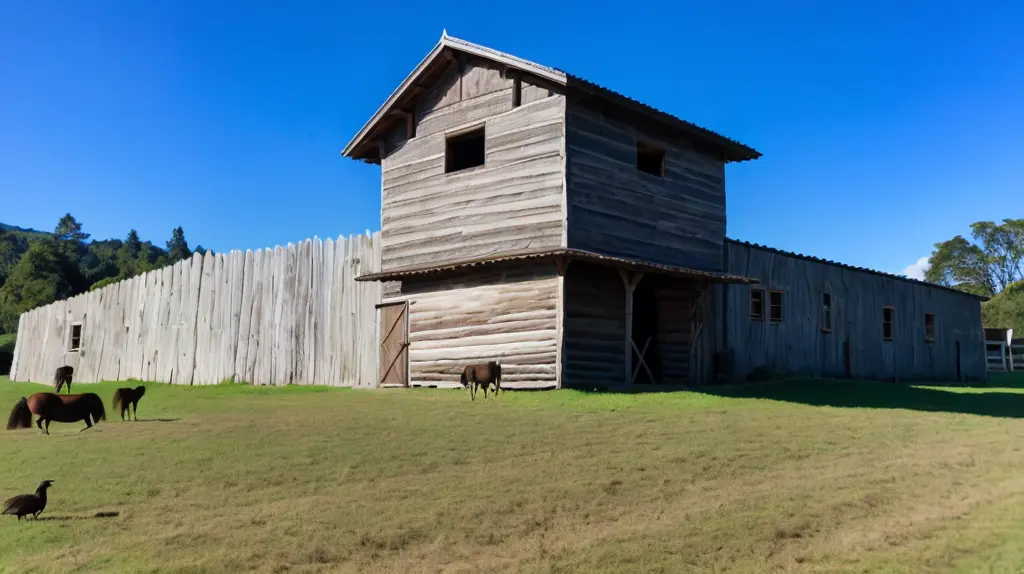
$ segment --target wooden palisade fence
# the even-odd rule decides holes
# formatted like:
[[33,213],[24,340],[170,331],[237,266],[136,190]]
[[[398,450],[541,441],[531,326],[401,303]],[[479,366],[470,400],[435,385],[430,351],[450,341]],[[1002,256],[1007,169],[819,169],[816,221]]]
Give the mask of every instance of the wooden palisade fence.
[[[228,381],[265,385],[306,384],[342,386],[375,386],[378,352],[376,310],[381,295],[379,282],[356,282],[354,277],[380,269],[380,232],[323,241],[315,239],[264,250],[199,255],[166,267],[22,314],[11,372],[11,380],[50,382],[57,367],[66,364],[75,367],[74,382],[133,379],[181,384],[205,385]],[[72,331],[80,334],[80,349],[68,350]]]

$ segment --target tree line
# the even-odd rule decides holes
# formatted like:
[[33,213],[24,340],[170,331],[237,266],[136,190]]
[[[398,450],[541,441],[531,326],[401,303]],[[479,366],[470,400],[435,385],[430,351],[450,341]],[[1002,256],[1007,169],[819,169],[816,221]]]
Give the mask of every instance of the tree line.
[[48,233],[0,227],[0,334],[16,332],[19,315],[26,311],[159,268],[190,257],[194,252],[205,253],[205,249],[197,245],[194,250],[189,248],[182,226],[175,228],[163,248],[148,241],[142,241],[134,228],[130,230],[124,239],[90,240],[90,234],[83,232],[81,224],[70,213],[61,217],[52,233]]
[[947,241],[936,243],[929,259],[929,268],[925,274],[925,281],[955,288],[978,295],[992,297],[1002,292],[1013,284],[1024,280],[1024,219],[1005,219],[1000,223],[985,220],[971,225],[971,239],[958,235]]

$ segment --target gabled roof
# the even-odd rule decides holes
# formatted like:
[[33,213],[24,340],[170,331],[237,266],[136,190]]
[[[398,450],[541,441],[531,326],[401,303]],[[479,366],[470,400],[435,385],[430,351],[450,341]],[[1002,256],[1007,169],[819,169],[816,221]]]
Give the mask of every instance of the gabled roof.
[[[679,118],[604,87],[560,70],[539,64],[499,51],[450,36],[443,32],[440,40],[427,55],[403,81],[349,142],[342,152],[343,156],[355,158],[360,157],[358,153],[377,129],[388,122],[389,114],[400,109],[400,104],[414,97],[418,83],[436,69],[435,63],[443,60],[446,51],[456,51],[486,59],[511,69],[526,73],[560,86],[601,98],[611,103],[645,115],[669,127],[709,144],[721,152],[726,161],[742,161],[760,158],[761,153],[745,145],[715,132]],[[368,161],[377,162],[364,157]]]

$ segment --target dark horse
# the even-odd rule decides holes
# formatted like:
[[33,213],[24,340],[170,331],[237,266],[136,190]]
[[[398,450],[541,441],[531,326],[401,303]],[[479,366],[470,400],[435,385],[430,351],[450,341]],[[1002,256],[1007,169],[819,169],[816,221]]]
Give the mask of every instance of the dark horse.
[[460,382],[464,388],[469,386],[471,393],[471,400],[475,400],[476,391],[478,387],[482,387],[486,399],[488,389],[491,384],[495,385],[494,393],[496,396],[501,389],[500,383],[501,377],[501,368],[500,361],[489,361],[491,362],[470,365],[466,366],[463,371],[460,378]]
[[70,395],[60,395],[53,393],[42,392],[33,394],[26,398],[21,398],[12,410],[7,425],[8,430],[31,427],[32,415],[39,416],[35,425],[47,435],[50,421],[63,422],[73,422],[84,420],[86,427],[83,431],[93,426],[93,421],[97,422],[106,419],[105,411],[103,403],[99,396],[93,393]]
[[146,390],[145,386],[140,385],[134,388],[118,388],[115,392],[113,398],[113,408],[116,409],[120,408],[122,420],[125,420],[125,414],[129,409],[129,404],[135,412],[135,419],[137,422],[137,405],[139,401],[144,395]]
[[73,373],[74,369],[70,366],[63,366],[56,369],[54,379],[55,392],[59,393],[62,387],[66,384],[68,393],[70,394]]

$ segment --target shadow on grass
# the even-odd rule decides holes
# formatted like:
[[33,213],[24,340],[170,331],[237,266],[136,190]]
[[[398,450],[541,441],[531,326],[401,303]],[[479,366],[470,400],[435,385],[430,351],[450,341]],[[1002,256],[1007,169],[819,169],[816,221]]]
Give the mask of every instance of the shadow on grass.
[[44,516],[36,519],[40,521],[63,521],[86,520],[105,518],[113,518],[119,516],[119,512],[98,512],[89,516]]
[[999,392],[990,384],[986,386],[994,389],[988,392],[970,391],[957,393],[953,389],[966,387],[956,386],[948,390],[895,383],[851,381],[795,379],[784,381],[703,387],[691,389],[691,391],[720,397],[735,398],[767,399],[808,405],[848,408],[899,409],[929,412],[943,412],[1005,418],[1024,418],[1024,393]]
[[127,421],[122,421],[118,419],[114,422],[149,423],[163,423],[180,421],[180,418],[146,418],[142,419]]

